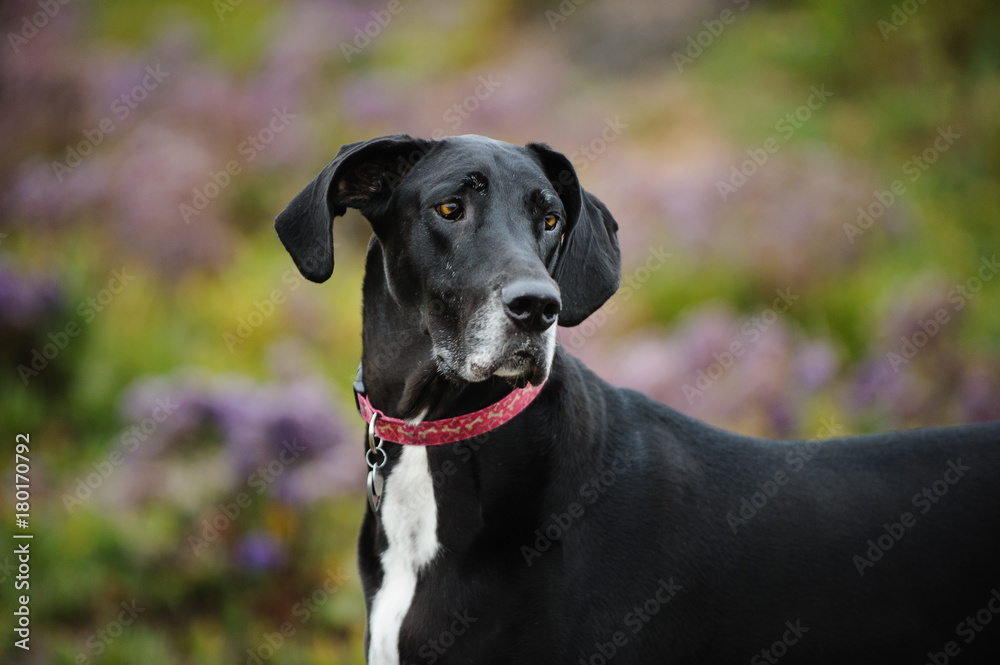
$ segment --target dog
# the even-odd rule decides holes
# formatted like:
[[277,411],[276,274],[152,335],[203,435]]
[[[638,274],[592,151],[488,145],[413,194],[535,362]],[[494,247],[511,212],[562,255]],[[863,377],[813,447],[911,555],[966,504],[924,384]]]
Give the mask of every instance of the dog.
[[332,222],[350,207],[359,210],[372,226],[363,282],[363,351],[356,389],[360,411],[368,423],[369,504],[360,533],[358,559],[367,607],[365,651],[371,665],[478,663],[611,664],[821,663],[934,665],[1000,663],[1000,422],[816,441],[764,440],[718,430],[630,390],[610,386],[558,346],[555,327],[579,325],[617,290],[621,277],[618,224],[603,203],[582,188],[570,160],[545,144],[514,145],[473,135],[432,140],[393,135],[347,145],[274,221],[278,236],[305,278],[325,282],[334,270]]

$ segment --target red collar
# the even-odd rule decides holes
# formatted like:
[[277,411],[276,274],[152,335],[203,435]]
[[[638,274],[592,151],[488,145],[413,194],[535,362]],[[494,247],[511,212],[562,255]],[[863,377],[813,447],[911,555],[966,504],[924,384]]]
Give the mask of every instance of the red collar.
[[543,387],[544,383],[538,386],[530,386],[514,390],[500,401],[483,409],[461,416],[411,425],[400,419],[387,416],[373,407],[363,392],[356,392],[358,409],[365,422],[370,424],[373,417],[377,415],[375,426],[375,435],[383,440],[401,444],[429,446],[457,442],[488,432],[511,420],[529,406]]

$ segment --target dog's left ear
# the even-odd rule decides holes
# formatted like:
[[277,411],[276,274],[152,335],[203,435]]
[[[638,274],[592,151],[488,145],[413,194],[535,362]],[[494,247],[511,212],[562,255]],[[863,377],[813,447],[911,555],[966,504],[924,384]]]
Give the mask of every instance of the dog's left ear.
[[569,327],[578,325],[607,301],[619,288],[621,280],[621,256],[617,237],[618,225],[604,204],[581,187],[575,170],[566,156],[541,143],[533,143],[525,146],[538,156],[549,180],[560,197],[567,214],[567,229],[564,236],[560,256],[553,275],[560,287],[562,306],[557,325]]
[[311,281],[322,282],[329,278],[334,268],[332,228],[334,218],[343,215],[348,207],[358,208],[371,222],[380,205],[385,202],[402,177],[431,149],[435,142],[404,135],[390,135],[342,146],[335,158],[288,205],[275,219],[275,228],[280,239],[301,273]]

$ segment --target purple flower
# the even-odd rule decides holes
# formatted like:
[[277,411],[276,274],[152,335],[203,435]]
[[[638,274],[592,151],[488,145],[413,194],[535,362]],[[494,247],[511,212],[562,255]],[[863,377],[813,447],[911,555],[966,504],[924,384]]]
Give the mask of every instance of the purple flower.
[[964,420],[976,422],[984,422],[1000,420],[1000,370],[995,363],[972,361],[966,369],[962,378],[959,394],[965,414]]
[[805,344],[798,352],[794,361],[797,376],[808,390],[816,390],[828,382],[833,376],[837,369],[837,357],[831,345],[825,341],[815,341]]
[[899,377],[892,369],[884,357],[878,356],[871,359],[861,366],[855,375],[851,401],[852,405],[857,411],[874,405],[884,405],[891,400],[891,396],[899,393]]
[[281,542],[270,533],[263,531],[253,531],[246,534],[237,542],[234,552],[235,559],[239,567],[252,572],[273,570],[281,567],[287,559],[285,548]]
[[214,429],[223,442],[222,451],[239,491],[255,477],[270,494],[289,502],[308,501],[340,492],[359,488],[364,475],[364,465],[360,446],[355,449],[347,445],[344,423],[327,383],[316,377],[262,383],[241,375],[215,375],[200,371],[183,371],[175,374],[140,380],[127,390],[122,401],[122,409],[128,419],[140,423],[163,413],[163,404],[170,404],[169,413],[157,423],[143,444],[143,455],[171,455],[181,442],[203,434],[204,427]]
[[767,405],[766,411],[770,419],[771,428],[775,435],[779,437],[788,437],[792,435],[796,432],[797,419],[795,410],[793,405],[786,401],[778,400]]
[[13,272],[11,269],[0,263],[0,325],[6,327],[27,328],[38,323],[46,315],[59,309],[61,301],[61,292],[55,281],[48,279],[36,279],[26,278]]
[[31,221],[33,226],[51,227],[67,223],[92,210],[102,201],[109,182],[109,173],[106,159],[99,155],[91,155],[72,168],[57,175],[51,165],[36,157],[32,157],[20,164],[13,177],[10,188],[3,196],[3,204],[15,218],[24,218]]

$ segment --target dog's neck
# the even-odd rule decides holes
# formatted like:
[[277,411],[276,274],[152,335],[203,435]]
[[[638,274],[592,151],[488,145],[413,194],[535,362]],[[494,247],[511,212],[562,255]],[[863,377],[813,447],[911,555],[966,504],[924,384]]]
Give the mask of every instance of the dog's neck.
[[472,412],[499,401],[513,389],[507,381],[497,378],[474,384],[456,382],[441,375],[433,358],[431,339],[417,309],[400,305],[393,296],[388,285],[380,245],[373,240],[367,253],[363,291],[362,361],[365,389],[373,406],[388,415],[404,419],[431,420],[447,418]]
[[[505,425],[505,435],[427,448],[440,522],[454,527],[439,532],[443,549],[461,553],[484,539],[507,551],[519,552],[523,531],[510,529],[510,524],[529,525],[528,534],[549,514],[539,511],[549,493],[575,495],[602,451],[594,444],[608,419],[603,388],[585,368],[557,347],[548,383],[529,408]],[[431,342],[416,313],[400,306],[388,291],[380,248],[374,242],[368,252],[363,289],[363,364],[365,387],[372,406],[395,418],[410,417],[399,408],[408,392],[418,385],[432,359]],[[461,386],[448,404],[443,401],[428,411],[424,420],[437,420],[470,413],[499,401],[513,389],[504,379],[495,378],[485,382]],[[392,444],[386,446],[390,469],[398,462],[405,446]],[[424,390],[441,391],[440,385],[423,386]],[[576,400],[561,399],[566,392],[576,395]]]

